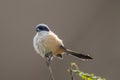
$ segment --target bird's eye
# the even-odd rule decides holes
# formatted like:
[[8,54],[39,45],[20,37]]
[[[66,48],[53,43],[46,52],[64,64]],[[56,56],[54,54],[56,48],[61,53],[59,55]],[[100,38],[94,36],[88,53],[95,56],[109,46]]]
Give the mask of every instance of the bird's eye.
[[43,27],[38,27],[39,30],[43,30]]

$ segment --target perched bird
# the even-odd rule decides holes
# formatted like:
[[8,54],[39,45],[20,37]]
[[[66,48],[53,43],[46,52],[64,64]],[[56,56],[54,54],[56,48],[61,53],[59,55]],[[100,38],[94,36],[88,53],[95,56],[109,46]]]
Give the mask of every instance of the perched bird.
[[59,38],[56,34],[51,31],[49,27],[45,24],[38,24],[36,27],[36,34],[33,40],[33,44],[34,48],[38,54],[42,56],[42,57],[46,59],[47,65],[49,69],[51,77],[51,80],[54,80],[54,78],[52,74],[52,71],[50,65],[51,62],[53,57],[57,57],[62,58],[62,54],[63,54],[67,53],[66,54],[75,56],[79,58],[87,60],[85,59],[91,59],[93,58],[88,55],[82,54],[79,53],[66,48],[65,47],[61,39],[59,39]]
[[45,24],[38,24],[36,27],[36,32],[37,32],[33,40],[33,45],[37,53],[41,55],[43,57],[47,59],[47,61],[51,62],[49,61],[51,61],[53,57],[58,57],[62,58],[62,54],[64,54],[64,53],[72,55],[82,59],[91,59],[93,58],[88,55],[82,54],[79,53],[66,48],[65,47],[61,39],[59,39],[59,38],[56,34],[51,31],[49,27]]

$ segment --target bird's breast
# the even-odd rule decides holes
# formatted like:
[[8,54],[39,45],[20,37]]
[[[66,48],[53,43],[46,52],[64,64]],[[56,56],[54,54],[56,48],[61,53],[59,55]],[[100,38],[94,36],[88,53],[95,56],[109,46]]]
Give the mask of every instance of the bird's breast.
[[39,35],[39,33],[37,33],[34,38],[33,40],[33,44],[35,51],[43,57],[44,57],[44,56],[46,52],[45,53],[46,50],[44,46],[42,41],[44,40],[44,37]]

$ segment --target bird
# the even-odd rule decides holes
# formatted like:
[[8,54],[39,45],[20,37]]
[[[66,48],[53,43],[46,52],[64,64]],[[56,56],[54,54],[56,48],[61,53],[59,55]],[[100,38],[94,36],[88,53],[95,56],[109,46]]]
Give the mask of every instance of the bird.
[[[86,54],[84,54],[68,49],[64,46],[63,41],[52,31],[51,30],[48,26],[48,25],[41,23],[43,24],[39,24],[35,27],[36,33],[36,34],[33,39],[33,46],[34,48],[37,53],[38,54],[42,56],[42,57],[46,59],[47,64],[49,67],[51,63],[53,58],[55,57],[62,58],[63,58],[63,54],[72,55],[79,58],[87,60],[89,59],[93,59],[93,58]],[[51,68],[50,71],[51,73]]]

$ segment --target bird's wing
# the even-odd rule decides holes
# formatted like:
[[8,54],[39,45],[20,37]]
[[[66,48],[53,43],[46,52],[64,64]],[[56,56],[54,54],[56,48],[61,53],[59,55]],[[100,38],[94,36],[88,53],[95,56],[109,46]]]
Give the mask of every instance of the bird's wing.
[[47,49],[48,49],[53,52],[51,53],[54,55],[55,55],[63,53],[65,51],[61,48],[59,47],[64,44],[62,42],[54,33],[49,33],[46,38],[46,40],[45,38],[43,42]]

